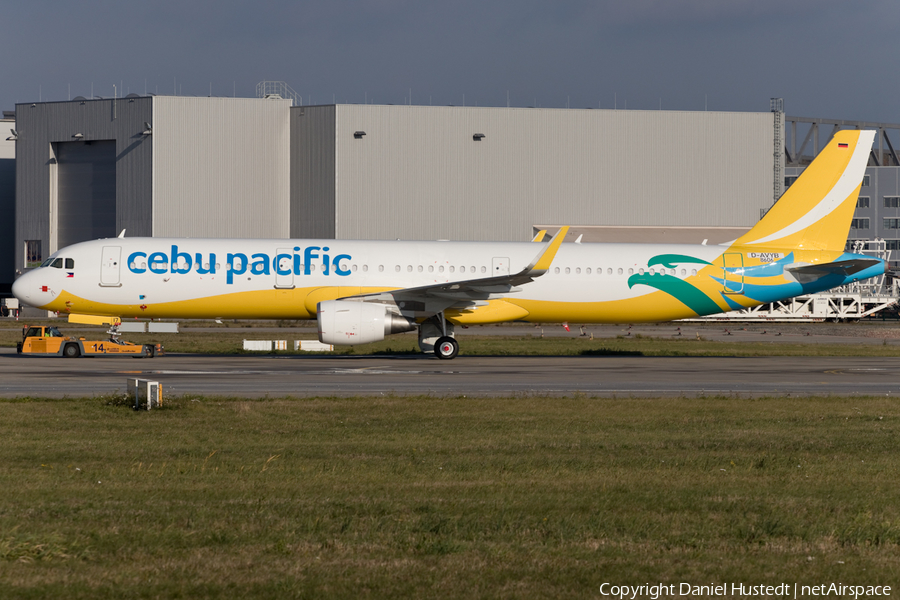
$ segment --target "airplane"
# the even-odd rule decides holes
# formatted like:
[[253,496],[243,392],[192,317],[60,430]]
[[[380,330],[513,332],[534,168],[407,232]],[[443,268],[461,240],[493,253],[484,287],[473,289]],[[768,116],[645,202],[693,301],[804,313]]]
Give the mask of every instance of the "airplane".
[[316,319],[319,340],[332,345],[355,345],[383,340],[387,335],[417,330],[421,350],[449,360],[460,352],[454,326],[513,321],[603,323],[661,322],[721,313],[822,291],[886,273],[886,261],[844,251],[875,131],[839,131],[790,188],[752,229],[736,240],[722,245],[563,243],[569,227],[563,227],[547,242],[494,242],[301,240],[297,239],[201,239],[122,237],[77,243],[54,252],[46,262],[15,280],[12,293],[23,303],[62,314],[136,318]]

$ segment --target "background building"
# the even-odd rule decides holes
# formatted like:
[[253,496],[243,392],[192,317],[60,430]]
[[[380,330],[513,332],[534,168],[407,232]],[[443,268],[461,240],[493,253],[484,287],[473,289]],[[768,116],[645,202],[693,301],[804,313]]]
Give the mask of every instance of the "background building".
[[11,285],[15,277],[15,263],[14,259],[15,241],[15,129],[14,111],[3,111],[0,121],[0,297],[11,295]]
[[772,112],[752,113],[358,105],[296,106],[263,87],[262,99],[149,96],[23,104],[16,105],[15,218],[13,265],[17,271],[35,266],[57,249],[82,240],[117,236],[124,228],[129,236],[391,239],[530,240],[536,227],[574,226],[570,236],[584,235],[584,241],[724,242],[735,238],[753,226],[781,193],[784,180],[784,117],[778,106]]
[[900,223],[900,148],[890,140],[900,140],[900,124],[896,124],[795,117],[787,117],[788,143],[785,148],[786,163],[785,170],[785,187],[791,185],[838,129],[875,129],[877,133],[860,193],[849,235],[849,242],[881,239],[885,240],[885,249],[891,251],[890,263],[893,268],[900,267]]
[[117,236],[124,228],[129,236],[224,237],[287,237],[289,233],[289,149],[288,100],[137,96],[127,98],[26,104],[16,106],[16,190],[15,263],[19,269],[34,266],[59,248],[83,240]]
[[695,242],[729,240],[752,226],[780,193],[781,177],[773,178],[776,166],[775,133],[781,113],[747,113],[354,105],[292,107],[291,112],[291,235],[297,237],[335,237],[339,239],[391,239],[528,240],[534,225],[606,226],[599,238],[622,234],[635,241],[636,231],[618,232],[608,229],[638,227],[642,235],[653,237],[652,227],[681,232]]

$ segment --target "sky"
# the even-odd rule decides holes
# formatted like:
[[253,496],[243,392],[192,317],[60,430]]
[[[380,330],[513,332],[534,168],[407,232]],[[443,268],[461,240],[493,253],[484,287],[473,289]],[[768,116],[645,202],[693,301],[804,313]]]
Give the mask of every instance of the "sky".
[[12,111],[17,103],[134,93],[254,97],[259,81],[284,81],[300,95],[303,104],[349,103],[519,106],[768,112],[770,97],[784,97],[786,115],[880,122],[900,123],[900,51],[900,3],[894,0],[462,0],[431,2],[405,0],[331,1],[242,0],[81,0],[76,2],[14,0],[0,11],[0,109]]

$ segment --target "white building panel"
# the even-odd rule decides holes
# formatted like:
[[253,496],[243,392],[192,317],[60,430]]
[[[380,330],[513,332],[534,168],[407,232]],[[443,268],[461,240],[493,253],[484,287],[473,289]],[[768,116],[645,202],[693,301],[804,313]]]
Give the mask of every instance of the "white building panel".
[[264,238],[289,237],[290,165],[289,100],[175,97],[157,97],[153,101],[153,236]]
[[[528,239],[534,223],[551,223],[573,225],[751,227],[773,200],[773,113],[746,113],[347,105],[337,105],[335,120],[335,236],[339,239]],[[485,135],[479,142],[473,139],[475,134]],[[366,136],[354,137],[356,131],[364,131]]]

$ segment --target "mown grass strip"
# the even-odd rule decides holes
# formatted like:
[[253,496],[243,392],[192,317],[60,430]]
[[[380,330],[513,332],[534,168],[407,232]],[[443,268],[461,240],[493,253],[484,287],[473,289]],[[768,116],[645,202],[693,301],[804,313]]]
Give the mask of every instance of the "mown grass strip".
[[900,410],[892,398],[661,398],[657,399],[539,398],[318,398],[306,399],[174,398],[165,410],[135,413],[115,398],[0,401],[4,443],[0,453],[0,596],[89,598],[104,597],[511,597],[594,597],[602,582],[827,581],[895,583],[900,544],[900,463]]

